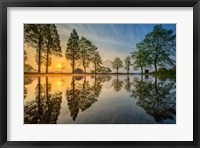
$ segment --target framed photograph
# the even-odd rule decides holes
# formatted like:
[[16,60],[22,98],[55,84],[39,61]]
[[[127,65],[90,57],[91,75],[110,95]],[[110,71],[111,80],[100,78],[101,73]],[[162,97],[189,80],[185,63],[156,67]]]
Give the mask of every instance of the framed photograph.
[[162,1],[156,0],[124,0],[93,1],[89,0],[62,0],[58,1],[54,0],[32,0],[24,1],[7,0],[0,3],[1,10],[0,69],[1,67],[0,111],[1,147],[113,147],[200,147],[199,126],[199,66],[200,4],[199,0],[166,0]]

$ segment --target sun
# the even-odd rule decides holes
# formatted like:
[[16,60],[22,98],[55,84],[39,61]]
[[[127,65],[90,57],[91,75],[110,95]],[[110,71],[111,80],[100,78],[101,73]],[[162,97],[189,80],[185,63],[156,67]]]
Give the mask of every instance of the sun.
[[59,69],[61,66],[60,64],[57,65]]

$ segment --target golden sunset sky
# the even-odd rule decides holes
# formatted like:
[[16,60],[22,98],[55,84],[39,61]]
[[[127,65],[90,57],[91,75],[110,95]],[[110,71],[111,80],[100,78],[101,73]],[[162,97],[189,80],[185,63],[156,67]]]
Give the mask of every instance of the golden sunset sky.
[[[156,24],[56,24],[58,32],[60,36],[62,52],[63,56],[58,58],[52,55],[52,64],[49,68],[49,72],[60,72],[62,64],[65,68],[62,72],[71,72],[70,60],[69,62],[65,56],[65,51],[67,47],[67,42],[70,35],[73,29],[76,29],[80,39],[83,36],[90,40],[93,44],[97,46],[103,62],[104,64],[109,63],[116,57],[120,57],[123,61],[127,55],[136,50],[136,43],[142,41],[147,33],[151,32]],[[37,65],[35,61],[35,52],[37,50],[24,44],[24,48],[27,52],[27,56],[28,58],[27,63],[31,65],[35,69],[37,70]],[[176,24],[163,24],[163,27],[167,29],[173,29],[174,33],[176,32]],[[91,63],[88,69],[87,67],[87,73],[94,69]],[[76,68],[80,68],[83,69],[83,68],[77,61]],[[41,72],[45,72],[45,67],[43,64],[41,67]],[[121,73],[126,71],[121,69]],[[132,68],[129,72],[133,72]],[[109,66],[109,64],[103,66]],[[108,67],[112,69],[113,71],[112,67]]]

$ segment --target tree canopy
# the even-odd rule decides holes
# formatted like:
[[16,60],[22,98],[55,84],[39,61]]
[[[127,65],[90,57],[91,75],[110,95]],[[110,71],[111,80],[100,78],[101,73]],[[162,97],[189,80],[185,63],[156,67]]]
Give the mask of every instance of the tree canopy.
[[159,66],[174,66],[175,64],[175,58],[174,58],[176,50],[176,36],[177,35],[173,34],[173,30],[164,29],[162,25],[155,25],[153,31],[147,34],[142,42],[143,42],[143,45],[144,49],[148,51],[148,63],[153,65],[155,69],[156,72]]
[[112,65],[112,66],[115,70],[116,68],[116,70],[118,74],[118,70],[121,68],[123,68],[123,61],[118,57],[116,57],[112,63],[111,61]]
[[129,55],[130,56],[126,56],[126,58],[124,60],[124,69],[128,71],[126,72],[129,73],[130,67],[132,65],[131,60],[131,56]]
[[79,42],[79,37],[75,29],[73,29],[72,33],[71,33],[67,43],[67,47],[65,53],[66,58],[71,61],[72,73],[74,73],[75,67],[75,61],[80,59],[80,55],[79,51],[80,53]]

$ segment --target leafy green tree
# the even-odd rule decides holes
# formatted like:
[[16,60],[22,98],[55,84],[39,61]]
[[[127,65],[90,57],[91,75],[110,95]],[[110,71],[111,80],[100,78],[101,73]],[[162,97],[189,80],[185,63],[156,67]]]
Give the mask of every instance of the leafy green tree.
[[128,71],[126,72],[129,73],[130,67],[132,65],[131,60],[131,56],[126,56],[126,58],[124,60],[124,69]]
[[72,33],[71,33],[67,43],[67,47],[65,53],[66,59],[71,60],[72,73],[74,73],[75,67],[75,61],[80,59],[80,54],[79,41],[79,37],[75,29],[73,29]]
[[91,56],[91,60],[94,65],[94,73],[97,73],[97,69],[99,68],[102,63],[101,57],[98,51],[95,51],[93,55]]
[[25,24],[24,27],[24,42],[28,44],[30,46],[36,49],[36,62],[38,65],[38,73],[42,72],[41,71],[41,65],[43,61],[42,60],[42,53],[44,52],[45,38],[44,40],[45,34],[45,25],[41,24]]
[[134,60],[133,65],[134,69],[136,70],[140,68],[141,72],[142,73],[143,73],[143,69],[149,64],[151,63],[148,63],[148,51],[144,49],[144,45],[142,41],[141,43],[136,44],[136,46],[137,50],[133,52],[131,52],[131,56],[133,59]]
[[46,66],[46,73],[48,73],[48,68],[51,64],[51,59],[50,55],[54,55],[58,57],[61,57],[62,56],[62,52],[60,44],[60,38],[58,33],[57,28],[55,24],[48,24],[46,25],[45,26],[45,34],[46,50],[46,62],[44,63]]
[[118,74],[118,70],[121,68],[123,68],[123,61],[118,57],[116,57],[113,62],[110,63],[112,63],[112,67],[117,70],[117,72]]
[[155,25],[153,31],[147,34],[142,42],[144,43],[144,49],[148,50],[148,59],[150,60],[150,64],[153,64],[156,72],[157,72],[158,66],[167,66],[165,65],[173,66],[175,65],[175,61],[173,57],[175,56],[176,50],[176,36],[177,35],[173,34],[173,30],[164,29],[162,25]]
[[80,54],[82,65],[84,69],[85,74],[86,72],[86,68],[89,67],[91,56],[91,49],[92,43],[84,37],[82,37],[79,42]]

